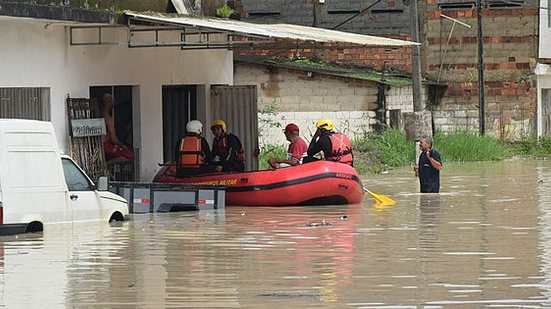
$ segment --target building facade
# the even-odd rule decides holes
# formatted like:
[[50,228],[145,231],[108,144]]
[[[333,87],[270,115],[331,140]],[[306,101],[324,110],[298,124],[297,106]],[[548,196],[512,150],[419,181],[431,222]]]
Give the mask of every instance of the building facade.
[[[260,145],[282,145],[286,143],[282,128],[289,123],[295,123],[300,127],[302,136],[309,141],[316,130],[315,122],[323,117],[334,120],[337,131],[347,133],[351,138],[362,137],[367,133],[385,127],[400,127],[401,113],[413,111],[411,79],[407,77],[399,77],[391,75],[383,75],[367,76],[367,74],[353,76],[354,72],[344,70],[335,74],[335,67],[318,70],[304,66],[291,67],[280,62],[276,64],[274,60],[261,63],[253,63],[245,61],[235,61],[234,78],[235,85],[256,85],[258,90],[258,98]],[[348,75],[343,72],[352,72]]]
[[549,7],[551,1],[547,0],[540,0],[539,36],[538,63],[535,70],[538,82],[537,91],[537,108],[538,112],[537,133],[538,136],[547,135],[551,135],[551,11]]
[[[546,85],[548,72],[546,57],[541,55],[537,78],[535,72],[538,55],[538,34],[542,33],[539,42],[540,53],[547,51],[550,40],[544,37],[544,31],[548,31],[549,10],[541,3],[541,11],[537,10],[538,2],[534,0],[516,1],[496,1],[482,1],[482,30],[484,70],[484,119],[486,133],[505,139],[518,139],[547,131],[537,127],[547,113],[543,102],[548,86],[538,86],[537,80]],[[433,111],[435,128],[449,131],[465,129],[478,131],[480,126],[479,116],[480,112],[478,78],[477,13],[475,1],[459,0],[419,1],[419,14],[422,49],[421,58],[423,77],[428,80],[448,85],[443,97],[437,100],[425,101],[427,109]],[[367,3],[359,1],[277,1],[240,0],[234,2],[241,5],[242,19],[266,22],[276,22],[284,20],[291,23],[314,24],[317,18],[317,26],[331,28],[352,17],[350,21],[341,25],[340,30],[388,36],[407,36],[411,33],[409,21],[409,1],[374,1]],[[411,49],[386,49],[367,50],[310,52],[312,56],[336,62],[369,66],[380,70],[389,68],[411,73]],[[378,18],[379,14],[386,15],[386,19]],[[541,17],[538,26],[538,13]]]
[[[538,18],[537,1],[516,2],[485,1],[482,10],[482,38],[484,69],[484,116],[486,133],[492,134],[503,139],[516,140],[534,135],[536,127],[536,80],[534,72],[537,56],[537,32]],[[426,75],[430,79],[446,83],[449,88],[438,106],[432,106],[435,126],[447,131],[461,129],[478,130],[480,125],[479,118],[480,114],[478,72],[478,28],[476,7],[474,2],[462,1],[428,1],[425,23],[426,30],[423,43]]]
[[[183,51],[179,47],[156,48],[129,48],[126,44],[76,45],[70,43],[79,40],[77,33],[71,33],[70,26],[82,25],[77,22],[10,17],[0,19],[0,45],[2,52],[0,59],[0,88],[3,111],[11,117],[53,121],[60,146],[65,153],[71,153],[70,148],[68,117],[66,103],[67,98],[91,98],[95,89],[111,89],[121,87],[128,89],[127,94],[131,99],[133,147],[140,161],[139,172],[141,180],[150,181],[164,160],[163,148],[172,149],[174,145],[165,145],[167,131],[166,122],[170,111],[163,110],[163,102],[169,95],[192,87],[194,95],[190,113],[199,119],[210,119],[210,84],[233,84],[233,63],[231,50],[205,50]],[[127,27],[112,28],[103,34],[104,38],[126,38]],[[22,94],[33,90],[38,94],[25,96],[26,109],[13,114],[23,106]],[[86,33],[81,35],[95,37],[96,33]],[[45,110],[39,113],[33,112],[37,107]],[[184,126],[186,120],[182,119],[183,124],[173,124]],[[5,108],[12,105],[11,111]]]

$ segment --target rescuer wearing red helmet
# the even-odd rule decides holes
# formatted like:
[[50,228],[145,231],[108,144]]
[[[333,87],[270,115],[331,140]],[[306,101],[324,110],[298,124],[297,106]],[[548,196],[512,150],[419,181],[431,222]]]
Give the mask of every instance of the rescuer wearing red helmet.
[[299,136],[299,127],[293,123],[289,123],[283,131],[286,138],[290,143],[288,147],[287,156],[285,159],[279,158],[270,158],[267,163],[273,168],[279,168],[298,165],[302,163],[303,159],[307,154],[308,144]]

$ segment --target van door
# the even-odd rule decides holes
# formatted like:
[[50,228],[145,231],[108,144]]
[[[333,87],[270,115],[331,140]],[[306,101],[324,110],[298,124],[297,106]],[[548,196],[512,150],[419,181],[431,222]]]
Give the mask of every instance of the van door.
[[13,121],[11,130],[1,135],[2,145],[0,156],[4,164],[0,166],[2,182],[3,223],[29,223],[36,220],[45,224],[68,222],[72,220],[70,212],[65,200],[65,186],[61,169],[61,165],[53,128],[49,131],[33,123],[28,123],[24,128],[25,123]]
[[73,222],[92,221],[97,221],[102,219],[101,210],[101,201],[92,183],[89,179],[83,172],[74,162],[67,158],[62,158],[62,162],[65,179],[68,189],[68,197],[67,195],[68,204],[72,211]]

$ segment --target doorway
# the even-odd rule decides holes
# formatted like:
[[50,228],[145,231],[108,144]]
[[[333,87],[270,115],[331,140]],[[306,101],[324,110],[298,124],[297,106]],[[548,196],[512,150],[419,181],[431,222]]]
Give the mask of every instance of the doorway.
[[133,117],[132,110],[132,86],[95,86],[90,88],[90,99],[97,104],[100,102],[105,94],[113,94],[115,102],[114,112],[115,128],[116,134],[120,142],[122,143],[130,149],[133,149],[133,126],[132,121]]
[[197,87],[194,85],[179,85],[177,86],[163,86],[162,91],[162,110],[163,132],[163,158],[165,163],[175,160],[175,148],[177,143],[185,133],[185,125],[190,120],[197,119]]
[[[133,86],[93,86],[89,88],[90,94],[90,99],[92,104],[98,104],[103,98],[104,94],[109,94],[113,95],[115,104],[113,111],[113,116],[115,123],[115,132],[119,142],[125,146],[135,154],[138,152],[134,150],[133,118],[133,99],[132,94]],[[111,160],[107,161],[107,167],[113,180],[122,181],[133,181],[138,178],[136,168],[139,164],[137,155],[133,161],[123,162],[116,160]]]

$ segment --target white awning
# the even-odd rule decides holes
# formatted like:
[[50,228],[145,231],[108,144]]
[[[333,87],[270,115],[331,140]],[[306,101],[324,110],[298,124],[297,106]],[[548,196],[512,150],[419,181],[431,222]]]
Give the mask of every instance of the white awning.
[[[187,15],[170,14],[160,13],[149,13],[126,11],[124,12],[131,22],[136,21],[143,23],[174,27],[180,27],[198,33],[204,32],[260,39],[263,39],[257,43],[263,44],[269,41],[273,42],[276,39],[291,40],[309,43],[330,43],[359,46],[364,47],[403,47],[419,44],[409,41],[366,35],[345,32],[312,27],[287,24],[257,24],[240,21],[207,17],[198,17]],[[238,43],[238,41],[231,41],[231,43],[226,42],[226,45]]]

